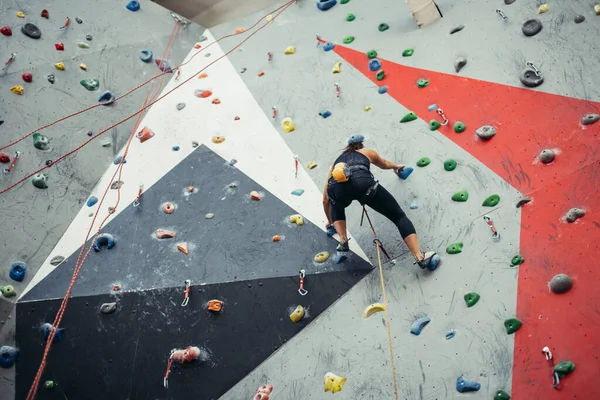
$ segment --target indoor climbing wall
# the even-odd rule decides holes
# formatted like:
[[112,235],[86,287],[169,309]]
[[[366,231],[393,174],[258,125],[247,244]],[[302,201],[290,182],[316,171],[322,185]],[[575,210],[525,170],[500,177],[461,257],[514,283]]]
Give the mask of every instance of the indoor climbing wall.
[[[40,269],[25,290],[21,287],[15,314],[17,362],[1,372],[15,373],[14,398],[25,398],[34,384],[40,398],[94,398],[95,393],[117,398],[182,398],[193,395],[208,399],[269,398],[255,393],[265,384],[271,399],[329,398],[322,381],[339,399],[597,398],[600,386],[594,379],[600,366],[594,354],[599,298],[593,287],[600,275],[588,262],[599,256],[597,215],[598,79],[592,72],[599,61],[588,53],[600,20],[600,10],[583,3],[542,5],[535,1],[437,2],[444,18],[419,29],[406,6],[390,0],[326,2],[286,2],[204,32],[190,26],[176,42],[188,52],[180,67],[167,76],[160,100],[140,122],[129,147],[124,133],[113,153],[101,160],[103,175],[77,199],[81,207],[62,236],[32,269]],[[347,211],[352,253],[337,265],[334,238],[327,237],[320,197],[329,166],[355,132],[366,136],[365,145],[414,170],[403,180],[390,171],[374,171],[377,180],[395,196],[416,227],[423,251],[436,250],[443,260],[435,272],[419,269],[391,222],[369,210],[375,232],[393,260],[383,258],[381,271],[387,295],[384,299],[373,233],[356,203]],[[52,178],[45,189],[26,183],[0,195],[3,202],[15,195],[30,210],[23,189],[60,199],[71,194],[52,186]],[[107,111],[98,130],[106,129],[122,100],[91,112]],[[135,70],[146,71],[138,47],[126,52]],[[144,83],[158,69],[154,66],[114,93]],[[31,130],[83,108],[73,104],[62,113],[29,126]],[[387,311],[362,318],[367,305],[387,302]],[[53,342],[44,369],[39,368],[46,342]],[[71,296],[63,319],[60,307],[67,290]],[[129,115],[144,105],[141,98],[130,104]],[[155,9],[170,25],[174,22],[165,10]],[[0,348],[0,362],[14,354]],[[59,331],[50,326],[59,315]],[[83,265],[78,255],[89,252]],[[88,173],[82,164],[76,174]]]

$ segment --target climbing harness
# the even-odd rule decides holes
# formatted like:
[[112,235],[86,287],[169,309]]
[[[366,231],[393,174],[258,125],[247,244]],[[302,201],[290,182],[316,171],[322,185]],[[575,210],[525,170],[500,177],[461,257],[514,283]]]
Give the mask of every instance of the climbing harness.
[[334,85],[336,93],[336,97],[339,99],[341,94],[340,89],[340,88],[339,84],[335,83],[334,84]]
[[492,232],[492,239],[495,240],[499,240],[500,238],[500,234],[496,229],[493,224],[493,222],[490,216],[488,215],[484,215],[483,218],[486,221]]
[[273,54],[269,52],[268,53],[268,61],[271,62],[272,60],[272,58]]
[[67,17],[65,22],[63,26],[58,29],[61,29],[62,30],[67,28],[70,24],[71,21],[70,17]]
[[441,125],[444,126],[448,124],[449,122],[449,121],[444,112],[441,108],[438,108],[437,111],[438,115],[442,118],[442,122]]
[[548,346],[544,346],[546,347],[543,347],[542,352],[547,360],[551,366],[553,370],[552,378],[553,380],[552,387],[556,389],[558,389],[560,383],[560,379],[558,373],[554,371],[554,365],[555,367],[553,356]]
[[299,166],[298,156],[296,155],[294,155],[295,165],[295,178],[299,177],[298,176],[298,172]]
[[8,168],[5,168],[4,171],[5,174],[9,174],[12,170],[16,164],[18,159],[20,158],[21,152],[17,151],[16,151],[13,159]]
[[133,203],[134,208],[135,207],[138,207],[140,204],[141,197],[143,192],[143,186],[144,185],[140,184],[137,196]]
[[532,68],[535,73],[537,77],[541,76],[541,73],[534,64],[533,62],[527,61],[526,64],[526,66]]
[[3,68],[2,67],[2,71],[5,71],[12,62],[16,59],[17,53],[11,53],[11,54],[10,58],[6,61]]
[[191,280],[187,279],[189,280],[185,280],[185,288],[184,299],[181,305],[183,307],[187,306],[189,302],[189,295],[191,287]]
[[305,271],[306,270],[300,270],[299,273],[299,287],[298,291],[300,295],[305,296],[308,292],[308,291],[304,289]]
[[277,110],[276,106],[273,106],[272,108],[273,112],[272,114],[272,118],[275,119],[277,115]]
[[200,350],[198,347],[190,346],[184,350],[182,349],[173,349],[170,356],[168,360],[168,364],[166,372],[163,383],[165,388],[168,388],[168,379],[170,374],[172,362],[175,361],[181,364],[194,361],[199,359],[200,354]]
[[504,14],[502,10],[498,9],[495,10],[498,15],[504,20],[502,21],[507,21],[508,19],[508,17]]

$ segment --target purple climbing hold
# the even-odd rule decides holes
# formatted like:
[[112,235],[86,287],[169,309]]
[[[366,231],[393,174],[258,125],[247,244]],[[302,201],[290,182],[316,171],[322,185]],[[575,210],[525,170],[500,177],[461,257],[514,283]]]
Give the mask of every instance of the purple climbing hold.
[[93,207],[98,201],[98,198],[94,196],[91,196],[87,201],[86,205],[89,207]]
[[114,94],[112,91],[106,90],[100,94],[98,101],[102,103],[104,105],[109,105],[113,103],[116,99]]
[[127,9],[131,11],[138,11],[140,8],[140,4],[139,2],[135,0],[131,0],[126,6]]
[[337,4],[337,0],[318,0],[316,4],[318,9],[322,11],[324,11],[328,10]]

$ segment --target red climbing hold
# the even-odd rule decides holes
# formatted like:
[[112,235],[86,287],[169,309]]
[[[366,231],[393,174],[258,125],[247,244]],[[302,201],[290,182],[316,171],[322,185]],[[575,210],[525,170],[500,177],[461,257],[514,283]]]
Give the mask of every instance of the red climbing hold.
[[10,27],[9,26],[5,26],[1,28],[0,29],[0,33],[1,33],[6,36],[12,36],[12,31]]
[[237,116],[235,117],[234,118],[235,122],[236,121],[240,120],[240,118],[241,117]]
[[56,43],[55,46],[56,50],[60,51],[64,51],[64,43],[58,42],[60,43]]
[[49,18],[49,13],[47,9],[43,9],[41,12],[41,17],[47,19]]
[[143,129],[136,134],[136,137],[141,141],[139,142],[143,143],[151,138],[156,134],[146,127],[143,128]]
[[221,103],[220,99],[217,98],[212,100],[212,104],[219,104]]
[[31,83],[32,81],[32,73],[28,72],[26,72],[22,74],[22,78],[24,82]]
[[10,162],[10,158],[8,154],[4,152],[0,152],[0,163],[8,163]]

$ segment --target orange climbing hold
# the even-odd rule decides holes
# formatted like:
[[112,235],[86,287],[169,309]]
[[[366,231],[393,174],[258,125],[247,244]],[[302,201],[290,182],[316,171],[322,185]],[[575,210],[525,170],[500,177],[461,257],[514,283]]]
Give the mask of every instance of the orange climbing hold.
[[262,71],[258,73],[258,76],[261,77],[264,75],[264,71],[263,73]]
[[219,104],[221,103],[220,99],[216,98],[212,100],[212,104]]
[[221,143],[225,141],[225,138],[222,136],[215,136],[212,138],[212,142],[216,144],[217,144]]
[[161,229],[156,230],[156,234],[157,238],[162,239],[169,238],[173,238],[176,236],[175,232],[170,231]]
[[189,254],[189,249],[188,244],[187,242],[177,243],[177,249],[183,253],[187,255]]
[[281,239],[282,238],[278,235],[274,235],[272,238],[272,241],[275,242],[279,242]]
[[201,47],[202,46],[198,43],[196,43],[194,47],[196,49],[200,49]]
[[188,185],[187,190],[189,193],[193,193],[195,189],[194,186],[189,186]]
[[222,310],[223,302],[219,300],[210,300],[209,302],[208,300],[207,306],[208,310],[215,312],[219,312]]
[[212,91],[208,90],[205,90],[201,91],[196,91],[195,93],[197,97],[202,98],[206,98],[210,97],[213,93]]
[[235,31],[236,34],[239,34],[245,32],[245,29],[243,28],[236,28]]
[[261,200],[261,197],[258,192],[254,191],[253,190],[250,194],[250,198],[257,201]]
[[153,131],[152,131],[146,127],[143,128],[143,129],[136,134],[136,137],[141,141],[139,142],[143,143],[151,138],[155,135]]
[[168,214],[172,214],[174,212],[175,208],[175,206],[171,203],[168,202],[163,205],[163,211]]
[[203,79],[208,77],[208,75],[209,74],[203,73],[199,75],[198,79]]

